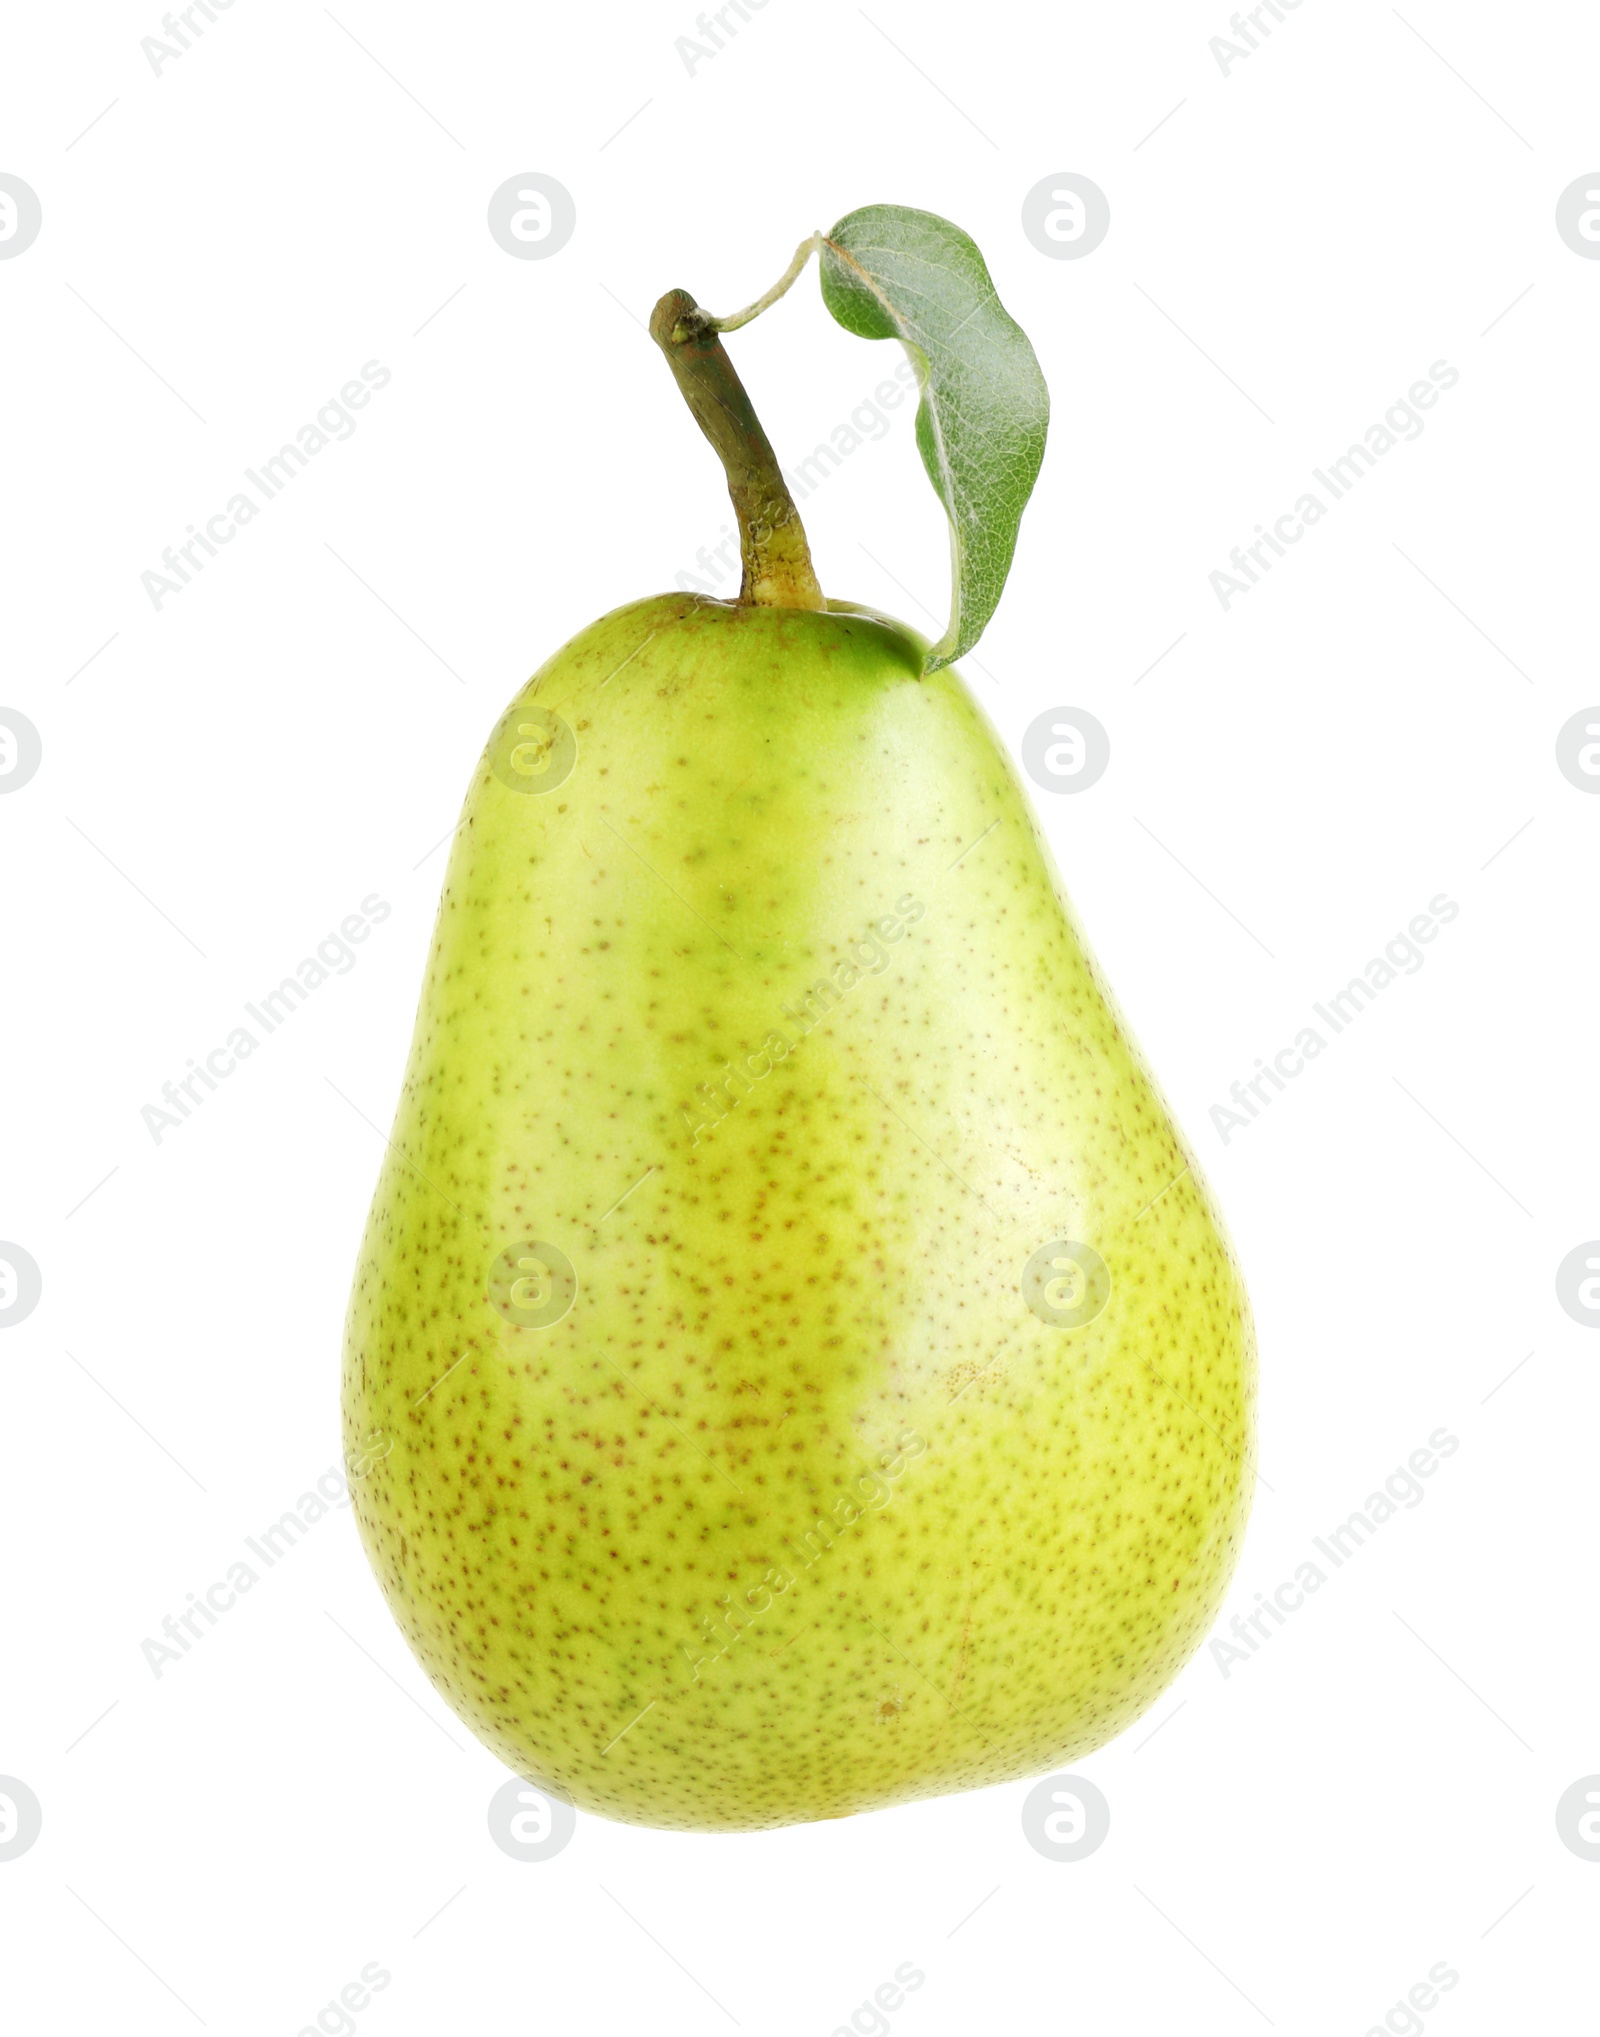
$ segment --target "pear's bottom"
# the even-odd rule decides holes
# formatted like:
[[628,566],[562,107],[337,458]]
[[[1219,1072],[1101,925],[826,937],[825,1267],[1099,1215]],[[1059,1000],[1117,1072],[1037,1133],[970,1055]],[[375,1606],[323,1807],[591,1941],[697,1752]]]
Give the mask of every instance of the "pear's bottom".
[[[805,1561],[817,1538],[793,1545],[792,1561],[756,1571],[762,1581],[683,1623],[668,1648],[642,1629],[607,1639],[602,1607],[546,1633],[489,1628],[477,1646],[463,1650],[460,1627],[386,1584],[401,1627],[439,1691],[510,1770],[587,1813],[660,1828],[730,1832],[833,1819],[1045,1773],[1092,1753],[1133,1723],[1170,1684],[1211,1626],[1233,1568],[1244,1512],[1242,1479],[1199,1560],[1185,1576],[1149,1580],[1100,1574],[1101,1602],[1052,1619],[1040,1603],[1040,1577],[965,1576],[933,1563],[913,1595],[893,1564],[875,1567],[866,1546],[890,1521],[862,1516],[826,1550]],[[387,1538],[376,1522],[361,1525],[381,1577]],[[850,1576],[841,1542],[865,1527]]]

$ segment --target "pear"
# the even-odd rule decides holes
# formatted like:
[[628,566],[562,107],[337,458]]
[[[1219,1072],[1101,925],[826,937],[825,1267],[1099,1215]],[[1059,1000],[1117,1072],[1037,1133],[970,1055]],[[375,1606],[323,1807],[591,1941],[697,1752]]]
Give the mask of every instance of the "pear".
[[[1118,1734],[1169,1684],[1213,1620],[1236,1560],[1253,1482],[1254,1345],[1243,1282],[1211,1200],[1083,940],[1016,771],[955,667],[928,672],[925,641],[873,609],[822,598],[764,435],[731,393],[716,337],[695,332],[741,441],[728,462],[747,566],[739,601],[675,592],[618,608],[562,647],[514,698],[482,753],[454,842],[401,1098],[364,1238],[347,1322],[344,1403],[355,1518],[401,1630],[440,1692],[509,1768],[587,1811],[658,1826],[727,1831],[833,1817],[1060,1768]],[[657,338],[684,330],[677,299]]]

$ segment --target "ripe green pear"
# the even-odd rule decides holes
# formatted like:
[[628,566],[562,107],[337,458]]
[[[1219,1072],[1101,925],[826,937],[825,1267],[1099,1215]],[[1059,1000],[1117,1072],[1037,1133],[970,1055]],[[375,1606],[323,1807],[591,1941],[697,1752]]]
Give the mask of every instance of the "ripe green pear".
[[922,677],[923,641],[884,616],[839,602],[811,611],[673,594],[620,608],[572,640],[519,693],[485,748],[454,843],[394,1133],[372,1204],[347,1323],[344,1407],[356,1515],[372,1564],[414,1652],[451,1705],[510,1768],[594,1813],[666,1827],[731,1830],[826,1818],[1049,1771],[1100,1746],[1148,1707],[1205,1635],[1234,1567],[1253,1483],[1254,1344],[1241,1278],[1203,1184],[1084,944],[1013,767],[954,669]]

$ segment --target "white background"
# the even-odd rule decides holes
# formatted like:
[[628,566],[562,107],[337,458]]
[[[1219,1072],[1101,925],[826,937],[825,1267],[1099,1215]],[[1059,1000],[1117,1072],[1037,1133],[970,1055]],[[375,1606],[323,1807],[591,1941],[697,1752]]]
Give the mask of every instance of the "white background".
[[[1595,166],[1600,24],[1585,7],[1308,0],[1224,77],[1221,5],[948,9],[771,2],[691,76],[676,49],[690,2],[551,9],[241,0],[157,77],[139,48],[156,12],[83,0],[11,15],[0,95],[0,166],[39,192],[44,231],[0,276],[6,644],[1,699],[42,731],[43,768],[0,807],[6,871],[6,1151],[0,1229],[42,1265],[43,1302],[0,1339],[6,1647],[0,1765],[41,1799],[43,1836],[0,1870],[5,1999],[18,2029],[297,2033],[373,1960],[393,1979],[354,2020],[363,2037],[464,2029],[832,2033],[906,1960],[926,1973],[892,2031],[1367,2032],[1440,1960],[1461,1976],[1422,2020],[1429,2037],[1583,2025],[1599,1872],[1556,1834],[1560,1792],[1598,1769],[1592,1470],[1600,1341],[1557,1306],[1555,1266],[1594,1233],[1594,841],[1600,806],[1556,771],[1556,730],[1600,697],[1593,650],[1597,265],[1557,238],[1556,197]],[[1461,1441],[1425,1492],[1229,1677],[1206,1649],[1141,1725],[1082,1765],[1112,1804],[1107,1843],[1076,1866],[1029,1849],[1018,1785],[757,1837],[684,1837],[581,1818],[571,1846],[541,1866],[496,1851],[484,1812],[504,1773],[435,1697],[392,1623],[344,1511],[332,1515],[158,1680],[140,1646],[338,1460],[337,1367],[344,1294],[406,1051],[449,831],[486,732],[533,665],[600,612],[670,585],[729,519],[717,474],[639,321],[669,285],[728,310],[775,278],[801,234],[878,199],[937,210],[974,234],[1053,389],[1052,439],[1006,597],[967,674],[1010,747],[1046,708],[1084,706],[1111,732],[1111,769],[1091,791],[1037,798],[1083,922],[1229,1217],[1255,1300],[1262,1350],[1262,1489],[1225,1619],[1273,1589],[1439,1425]],[[804,506],[824,587],[928,624],[947,599],[944,531],[902,411]],[[826,318],[811,278],[733,346],[771,435],[790,464],[836,427],[895,361]],[[358,956],[159,1146],[140,1112],[371,892],[394,908]],[[1210,1110],[1440,891],[1461,907],[1425,959],[1226,1145]],[[1224,613],[1207,579],[1439,359],[1460,382],[1262,584]],[[189,588],[154,610],[139,578],[372,358],[393,381]],[[550,260],[512,260],[485,231],[489,192],[526,170],[559,178],[577,201],[576,235]],[[1109,194],[1111,234],[1084,260],[1048,260],[1020,230],[1024,194],[1068,170]]]

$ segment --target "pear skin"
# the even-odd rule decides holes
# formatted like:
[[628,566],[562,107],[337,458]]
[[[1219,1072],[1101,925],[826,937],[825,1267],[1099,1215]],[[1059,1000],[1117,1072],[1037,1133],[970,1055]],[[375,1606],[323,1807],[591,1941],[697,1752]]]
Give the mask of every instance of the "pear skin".
[[1254,1482],[1255,1347],[1243,1283],[1213,1204],[1085,945],[1015,771],[954,668],[922,677],[923,640],[867,609],[739,606],[679,593],[619,608],[557,652],[502,716],[472,781],[449,865],[401,1098],[360,1255],[345,1335],[344,1416],[356,1516],[369,1558],[412,1649],[446,1700],[510,1768],[588,1811],[658,1826],[729,1831],[826,1818],[1058,1769],[1120,1733],[1171,1681],[1215,1617],[1236,1560]]

